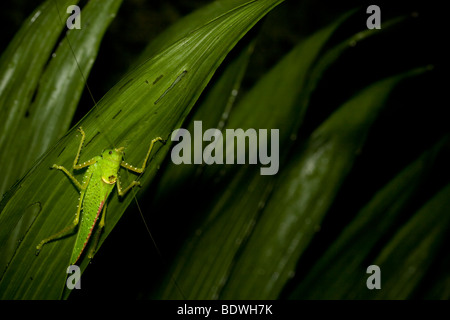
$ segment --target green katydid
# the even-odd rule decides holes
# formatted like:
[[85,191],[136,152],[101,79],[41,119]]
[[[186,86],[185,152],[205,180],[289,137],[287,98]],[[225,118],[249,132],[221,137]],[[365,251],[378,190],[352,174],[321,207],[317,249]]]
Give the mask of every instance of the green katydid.
[[132,188],[141,184],[137,181],[131,182],[126,188],[122,188],[118,174],[120,167],[123,167],[134,173],[140,174],[144,172],[149,157],[154,145],[158,141],[164,141],[160,136],[152,140],[146,156],[141,167],[135,167],[123,161],[123,147],[105,150],[101,154],[79,165],[78,162],[85,138],[85,133],[81,127],[77,128],[81,134],[81,139],[77,154],[73,164],[73,169],[78,170],[88,167],[81,184],[65,167],[54,164],[52,168],[63,171],[74,184],[80,192],[79,202],[75,218],[72,224],[55,234],[41,241],[36,248],[36,254],[37,256],[44,245],[65,235],[74,231],[79,225],[77,238],[71,255],[70,264],[74,264],[78,261],[88,242],[98,219],[101,213],[101,218],[88,255],[89,260],[93,257],[103,227],[105,223],[106,202],[116,183],[118,195],[122,197]]

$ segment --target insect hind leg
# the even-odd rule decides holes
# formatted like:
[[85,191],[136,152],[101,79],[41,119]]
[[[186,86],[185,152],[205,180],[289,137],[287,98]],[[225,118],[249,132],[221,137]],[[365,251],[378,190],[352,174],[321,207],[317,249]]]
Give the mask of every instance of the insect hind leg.
[[48,243],[52,241],[56,240],[69,233],[72,233],[75,228],[77,227],[78,223],[77,224],[73,224],[67,227],[53,235],[41,241],[37,247],[36,248],[36,256],[39,255],[40,252],[43,246]]
[[84,192],[81,192],[78,206],[76,215],[71,225],[68,226],[60,231],[49,237],[44,239],[37,245],[36,250],[36,257],[40,252],[43,246],[48,243],[64,236],[68,234],[73,232],[78,225],[79,223],[79,219],[81,211],[81,208],[84,196]]
[[100,237],[101,234],[105,224],[106,208],[107,206],[106,201],[105,203],[102,210],[102,216],[100,221],[97,227],[96,233],[94,235],[90,250],[89,249],[88,255],[88,259],[92,259],[96,252],[96,251]]

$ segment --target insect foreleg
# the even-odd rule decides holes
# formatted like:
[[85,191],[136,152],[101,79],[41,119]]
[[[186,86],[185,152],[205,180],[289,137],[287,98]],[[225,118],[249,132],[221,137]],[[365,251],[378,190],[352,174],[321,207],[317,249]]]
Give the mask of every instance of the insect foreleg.
[[96,159],[94,158],[85,162],[81,164],[78,164],[79,157],[85,140],[85,134],[81,126],[80,128],[79,126],[78,130],[81,134],[81,139],[77,154],[74,160],[73,167],[73,168],[77,170],[91,165],[95,163],[96,161]]
[[[162,141],[164,140],[160,137],[158,137],[152,140],[146,156],[144,160],[141,168],[138,168],[131,165],[123,161],[121,162],[121,166],[129,170],[139,174],[143,172],[145,170],[147,162],[154,145],[157,141]],[[124,190],[127,190],[132,187],[131,185]]]
[[138,181],[132,181],[129,186],[128,186],[124,189],[122,189],[120,182],[120,178],[118,178],[117,181],[117,187],[118,195],[121,197],[123,197],[129,190],[135,186],[140,186],[140,182]]
[[72,176],[72,175],[67,169],[62,166],[61,166],[54,164],[52,167],[52,168],[60,170],[64,172],[67,176],[75,185],[80,191],[85,189],[86,188],[82,185],[80,183],[76,178]]

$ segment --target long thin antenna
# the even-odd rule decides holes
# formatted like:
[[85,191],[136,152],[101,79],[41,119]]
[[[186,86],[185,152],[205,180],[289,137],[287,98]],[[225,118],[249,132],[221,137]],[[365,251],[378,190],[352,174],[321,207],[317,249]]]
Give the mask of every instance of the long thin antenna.
[[[167,263],[164,258],[156,243],[150,230],[147,224],[144,216],[137,200],[137,198],[134,190],[132,190],[135,202],[136,202],[137,207],[145,226],[150,237],[162,262],[167,265]],[[170,274],[171,281],[172,281],[184,300],[186,300],[186,298],[174,277]]]
[[[66,31],[65,35],[68,45],[71,51],[75,61],[78,69],[83,79],[85,85],[91,98],[94,103],[94,108],[98,105],[92,93],[88,84],[87,79],[82,70],[79,63],[67,33]],[[164,259],[158,247],[148,226],[141,209],[138,202],[135,191],[132,189],[133,196],[135,201],[142,220],[154,246],[163,263],[167,265],[167,263]],[[175,279],[171,274],[170,276],[172,282],[173,282],[183,299],[187,299],[186,298],[183,293]],[[52,2],[54,2],[61,24],[64,21],[59,10],[57,5],[56,0]],[[186,71],[182,74],[186,73]],[[109,140],[106,136],[105,137]]]
[[[73,57],[77,67],[83,80],[85,86],[89,94],[89,95],[94,103],[94,105],[93,109],[97,107],[97,103],[89,86],[87,80],[87,78],[83,72],[72,45],[70,39],[68,35],[68,31],[66,31],[64,35]],[[64,23],[64,21],[56,2],[58,0],[53,0],[54,3],[56,8],[57,13],[61,23]],[[115,145],[105,134],[105,138],[109,141],[108,142],[111,146],[115,147]]]
[[[78,69],[83,79],[85,85],[87,89],[90,96],[94,103],[94,108],[97,104],[97,103],[92,93],[88,84],[87,79],[84,74],[82,69],[81,68],[73,48],[66,31],[65,35],[68,45],[71,51],[75,61]],[[63,20],[57,5],[56,0],[54,0],[55,6],[61,23],[63,23]]]

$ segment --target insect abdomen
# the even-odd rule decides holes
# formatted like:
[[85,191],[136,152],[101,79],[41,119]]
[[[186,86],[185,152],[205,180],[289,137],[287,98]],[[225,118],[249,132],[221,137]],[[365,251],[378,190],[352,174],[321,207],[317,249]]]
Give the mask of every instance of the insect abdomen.
[[83,199],[82,206],[81,220],[77,237],[73,251],[72,250],[71,264],[75,264],[84,250],[89,240],[93,230],[107,198],[113,187],[113,185],[107,185],[101,181],[101,173],[97,168],[97,163],[89,168],[87,175],[92,174]]
[[72,250],[71,264],[75,264],[81,255],[85,248],[91,236],[93,230],[104,205],[104,201],[101,202],[96,214],[95,215],[82,213],[81,223],[79,227],[80,229],[78,233],[75,245],[73,251]]

